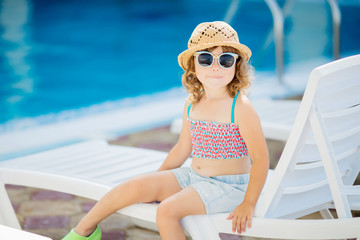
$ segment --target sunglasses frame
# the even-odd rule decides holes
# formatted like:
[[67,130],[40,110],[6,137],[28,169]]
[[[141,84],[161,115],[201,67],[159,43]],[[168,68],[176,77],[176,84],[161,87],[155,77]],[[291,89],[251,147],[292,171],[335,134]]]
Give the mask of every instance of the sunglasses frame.
[[[225,69],[229,69],[233,67],[235,64],[238,57],[238,54],[233,53],[229,52],[225,52],[220,54],[221,55],[216,55],[210,52],[206,51],[198,51],[200,52],[195,52],[194,55],[196,59],[197,64],[202,67],[204,68],[208,68],[212,66],[213,65],[216,58],[217,58],[218,64],[221,68]],[[203,66],[199,63],[198,58],[199,54],[200,55],[204,53],[209,54],[211,55],[213,59],[212,63],[208,66]],[[220,57],[227,54],[227,55],[231,55],[235,60],[233,64],[229,67],[225,67],[221,64],[220,63]]]

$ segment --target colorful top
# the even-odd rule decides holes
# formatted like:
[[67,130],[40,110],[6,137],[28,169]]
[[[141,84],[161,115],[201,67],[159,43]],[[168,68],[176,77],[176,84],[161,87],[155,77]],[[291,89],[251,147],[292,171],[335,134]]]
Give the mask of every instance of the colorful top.
[[194,120],[190,119],[189,115],[191,104],[189,104],[188,111],[188,120],[190,124],[190,128],[192,139],[192,155],[196,157],[202,158],[217,159],[222,159],[241,158],[248,155],[247,147],[240,133],[239,127],[234,122],[234,113],[235,103],[239,93],[238,92],[233,101],[231,115],[231,123],[221,123],[206,121]]

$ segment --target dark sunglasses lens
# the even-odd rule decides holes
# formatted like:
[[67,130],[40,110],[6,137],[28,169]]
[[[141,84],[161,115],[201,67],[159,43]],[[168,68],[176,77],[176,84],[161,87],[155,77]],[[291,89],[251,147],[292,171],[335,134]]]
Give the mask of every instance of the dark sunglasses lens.
[[228,68],[232,67],[235,61],[235,58],[231,55],[229,54],[225,54],[221,56],[219,60],[221,66],[225,68]]
[[197,57],[199,65],[204,67],[208,67],[212,65],[213,59],[212,55],[207,53],[202,53]]

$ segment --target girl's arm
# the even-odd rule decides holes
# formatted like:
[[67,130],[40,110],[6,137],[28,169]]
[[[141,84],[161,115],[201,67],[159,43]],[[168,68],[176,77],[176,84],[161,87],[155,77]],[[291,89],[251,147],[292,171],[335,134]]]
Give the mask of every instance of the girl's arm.
[[267,146],[258,115],[252,106],[249,100],[246,96],[241,96],[240,101],[237,102],[236,107],[235,119],[240,129],[241,134],[247,146],[250,157],[252,161],[252,167],[250,173],[250,178],[247,190],[245,194],[244,201],[229,215],[228,219],[233,219],[233,231],[238,231],[238,233],[245,231],[246,227],[251,227],[252,217],[259,197],[261,193],[267,177],[269,166],[269,155]]
[[167,157],[163,163],[158,170],[159,171],[172,169],[180,167],[187,159],[190,155],[191,154],[192,146],[189,122],[187,120],[187,110],[189,103],[190,102],[186,101],[184,108],[182,120],[182,127],[179,139],[177,143],[175,145],[170,151]]

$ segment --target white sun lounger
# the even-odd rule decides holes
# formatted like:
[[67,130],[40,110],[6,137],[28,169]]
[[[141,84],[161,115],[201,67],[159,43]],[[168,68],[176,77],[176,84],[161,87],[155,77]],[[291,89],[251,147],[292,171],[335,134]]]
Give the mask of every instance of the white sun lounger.
[[[312,72],[293,127],[277,167],[269,178],[256,209],[252,228],[247,230],[244,235],[257,237],[295,239],[315,239],[360,238],[360,218],[352,218],[350,209],[360,210],[360,186],[352,186],[359,173],[360,161],[360,55],[358,55],[330,63],[317,68]],[[18,221],[5,191],[4,184],[24,185],[59,191],[98,200],[111,188],[132,176],[157,170],[167,153],[128,147],[110,146],[105,141],[92,141],[61,148],[0,163],[0,224],[20,228]],[[227,214],[215,214],[212,215],[188,216],[181,220],[183,227],[194,240],[217,240],[225,234],[231,234],[231,221],[226,220]],[[155,227],[156,204],[143,204],[139,203],[118,211],[140,221],[150,227]],[[319,210],[325,219],[317,220],[298,220],[297,218]],[[333,220],[328,208],[335,208],[339,218]]]
[[0,225],[0,233],[1,239],[21,240],[50,240],[52,239],[42,236],[32,233],[24,231],[17,229],[12,228],[2,225]]

